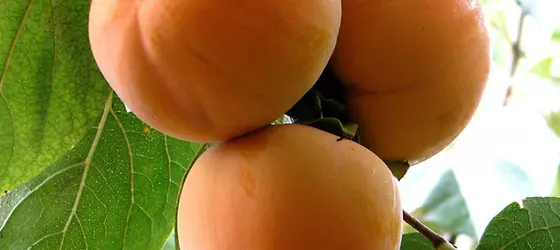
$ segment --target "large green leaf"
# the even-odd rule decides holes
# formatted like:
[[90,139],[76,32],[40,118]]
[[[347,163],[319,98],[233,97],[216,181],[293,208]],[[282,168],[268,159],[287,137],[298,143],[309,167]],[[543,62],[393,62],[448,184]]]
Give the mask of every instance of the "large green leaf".
[[34,179],[0,198],[0,250],[42,249],[161,249],[172,231],[175,221],[178,196],[181,184],[187,170],[200,149],[201,145],[174,139],[152,130],[131,114],[126,112],[121,102],[115,97],[106,101],[104,111],[96,126],[91,127],[82,141],[70,152],[57,161]]
[[551,250],[560,249],[560,198],[549,198],[533,197],[524,200],[522,205],[516,202],[512,203],[496,216],[489,224],[483,235],[476,250],[493,250],[497,249],[506,250],[522,249],[530,250],[534,249]]
[[89,4],[88,0],[67,1],[63,0],[0,0],[0,189],[11,189],[22,184],[39,173],[74,146],[83,136],[89,126],[91,126],[103,108],[103,101],[109,93],[108,86],[96,66],[89,48],[87,23]]

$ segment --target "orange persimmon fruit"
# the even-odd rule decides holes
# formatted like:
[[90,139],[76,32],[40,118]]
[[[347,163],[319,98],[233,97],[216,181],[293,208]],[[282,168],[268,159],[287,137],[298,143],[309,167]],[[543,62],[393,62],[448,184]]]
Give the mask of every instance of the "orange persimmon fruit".
[[462,131],[471,119],[480,101],[490,69],[490,54],[488,34],[479,0],[342,0],[343,9],[342,20],[338,41],[331,62],[332,69],[347,89],[349,112],[360,128],[361,143],[385,161],[406,161],[412,164],[428,159],[448,146]]
[[89,35],[92,52],[99,69],[114,91],[136,116],[156,129],[169,135],[189,141],[208,142],[225,140],[239,136],[269,124],[293,106],[313,85],[325,67],[334,49],[341,19],[341,0],[296,0],[270,1],[248,0],[92,0],[89,19]]
[[337,136],[309,126],[291,124],[270,126],[240,137],[218,144],[202,154],[195,162],[186,179],[180,196],[177,221],[177,237],[181,249],[213,250],[263,250],[309,250],[314,249],[351,250],[369,250],[373,249],[394,250],[399,249],[403,230],[401,204],[396,180],[381,159],[364,147],[350,140],[338,140]]

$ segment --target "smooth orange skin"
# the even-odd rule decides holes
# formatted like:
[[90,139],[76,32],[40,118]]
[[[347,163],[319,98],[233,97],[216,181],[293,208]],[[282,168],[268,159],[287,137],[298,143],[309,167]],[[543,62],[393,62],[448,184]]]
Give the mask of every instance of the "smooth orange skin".
[[323,250],[346,250],[399,249],[402,235],[402,210],[396,180],[381,159],[362,146],[349,140],[337,141],[338,137],[315,128],[299,125],[276,125],[219,145],[204,153],[194,164],[185,182],[180,198],[177,223],[179,247],[184,250]]
[[255,0],[92,0],[89,21],[89,34],[93,55],[103,75],[120,98],[139,118],[156,129],[169,135],[189,141],[205,142],[226,140],[246,133],[268,124],[292,107],[316,81],[327,63],[334,49],[341,18],[341,0],[284,0],[280,2]]
[[343,17],[337,46],[332,59],[332,66],[335,73],[348,88],[349,109],[353,118],[360,128],[361,143],[386,161],[407,161],[411,164],[416,164],[433,156],[451,143],[466,126],[475,112],[486,84],[490,67],[489,41],[480,3],[476,0],[343,0]]

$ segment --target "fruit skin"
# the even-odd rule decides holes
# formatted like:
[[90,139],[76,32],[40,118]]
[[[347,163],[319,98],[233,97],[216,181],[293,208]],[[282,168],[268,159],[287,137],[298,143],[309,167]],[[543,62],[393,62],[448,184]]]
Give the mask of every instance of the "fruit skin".
[[412,165],[431,157],[450,144],[466,126],[475,112],[486,84],[490,67],[489,40],[479,0],[400,0],[396,1],[382,0],[343,0],[343,17],[338,42],[332,60],[332,69],[348,89],[349,108],[351,115],[360,128],[361,143],[370,149],[385,161],[407,161]]
[[89,20],[89,36],[94,57],[103,75],[120,98],[139,118],[159,131],[184,140],[203,142],[219,141],[242,135],[270,123],[294,105],[315,82],[326,65],[334,49],[341,18],[341,0],[284,0],[280,5],[275,1],[245,0],[238,1],[224,0],[151,0],[137,1],[93,0]]
[[272,126],[228,142],[222,143],[206,152],[195,162],[185,182],[180,198],[177,224],[180,249],[219,250],[258,250],[269,249],[312,250],[317,249],[344,250],[399,249],[402,233],[402,213],[396,181],[382,161],[374,154],[362,146],[349,140],[337,141],[338,137],[315,128],[293,124]]

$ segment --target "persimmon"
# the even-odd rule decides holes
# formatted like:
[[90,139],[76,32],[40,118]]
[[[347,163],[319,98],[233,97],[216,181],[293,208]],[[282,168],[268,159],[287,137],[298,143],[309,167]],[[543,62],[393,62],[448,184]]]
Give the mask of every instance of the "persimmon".
[[450,144],[467,125],[477,108],[487,81],[490,66],[489,39],[480,2],[476,0],[400,0],[396,1],[382,0],[343,0],[343,16],[338,41],[331,64],[332,69],[347,89],[349,112],[360,128],[361,143],[386,161],[408,161],[411,165],[426,160]]
[[177,221],[177,237],[181,249],[213,250],[255,250],[270,249],[286,250],[337,249],[344,250],[399,249],[402,235],[402,211],[396,180],[381,159],[364,147],[350,140],[339,141],[337,136],[309,126],[290,124],[271,126],[217,145],[207,151],[195,162],[186,179],[180,196]]
[[204,142],[226,140],[249,132],[270,123],[289,109],[312,87],[326,65],[334,49],[341,18],[341,0],[285,0],[280,2],[251,0],[232,1],[228,0],[132,0],[126,1],[104,0],[92,0],[89,19],[89,37],[94,58],[101,72],[115,92],[134,114],[157,130],[184,140]]

